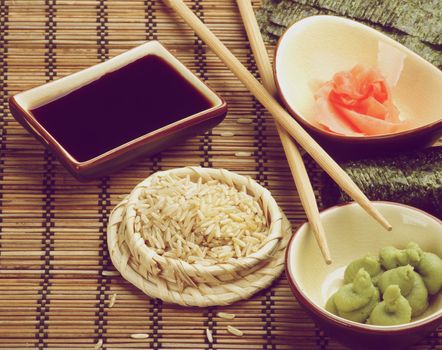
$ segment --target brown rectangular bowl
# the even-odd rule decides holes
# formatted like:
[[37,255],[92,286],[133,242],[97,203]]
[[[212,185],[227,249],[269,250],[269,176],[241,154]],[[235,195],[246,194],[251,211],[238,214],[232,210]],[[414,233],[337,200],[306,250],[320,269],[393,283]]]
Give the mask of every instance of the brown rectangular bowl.
[[[200,80],[174,56],[157,41],[150,41],[106,61],[76,73],[18,94],[9,99],[10,108],[14,117],[43,144],[54,153],[70,172],[73,176],[80,180],[86,180],[106,175],[129,164],[139,157],[154,154],[183,139],[203,132],[215,126],[223,120],[227,112],[227,106],[224,100]],[[63,147],[63,143],[51,134],[37,119],[33,114],[32,110],[64,96],[69,93],[93,82],[106,74],[117,70],[147,55],[157,55],[175,69],[177,73],[187,81],[191,87],[209,101],[209,108],[203,110],[140,136],[109,150],[90,159],[79,161]],[[84,142],[94,142],[85,138]],[[145,83],[153,83],[149,81]]]

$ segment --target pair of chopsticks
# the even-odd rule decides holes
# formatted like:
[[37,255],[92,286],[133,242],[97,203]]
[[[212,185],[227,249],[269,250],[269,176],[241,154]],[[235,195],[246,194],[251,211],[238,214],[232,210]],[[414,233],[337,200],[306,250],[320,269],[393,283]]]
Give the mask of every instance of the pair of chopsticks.
[[[329,248],[326,240],[323,226],[320,220],[318,207],[313,189],[301,155],[297,147],[288,134],[277,122],[276,126],[297,190],[303,207],[321,252],[326,263],[329,264],[332,262]],[[272,68],[263,39],[262,38],[252,5],[251,0],[236,0],[255,59],[263,85],[273,97],[277,97],[277,91]]]
[[180,0],[162,0],[166,5],[177,13],[213,51],[249,90],[256,98],[272,115],[276,121],[278,130],[302,204],[306,212],[309,222],[312,226],[318,244],[326,262],[331,263],[330,255],[321,223],[315,197],[304,165],[299,152],[289,136],[293,137],[329,175],[333,180],[387,230],[392,230],[391,226],[345,172],[298,123],[290,116],[274,97],[276,89],[274,84],[273,75],[251,5],[249,0],[237,0],[261,76],[266,87],[260,84],[254,77],[241,63],[188,7]]

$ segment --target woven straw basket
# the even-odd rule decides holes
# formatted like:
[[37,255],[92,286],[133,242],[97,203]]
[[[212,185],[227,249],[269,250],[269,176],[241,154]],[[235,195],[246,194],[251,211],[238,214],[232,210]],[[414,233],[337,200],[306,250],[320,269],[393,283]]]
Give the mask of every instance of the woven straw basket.
[[[284,265],[284,252],[291,230],[290,225],[273,198],[270,192],[251,179],[222,169],[187,167],[158,172],[139,183],[127,197],[111,213],[108,229],[108,244],[112,262],[125,278],[150,296],[160,298],[165,301],[188,306],[204,306],[229,304],[240,299],[247,298],[261,289],[266,287],[282,272]],[[240,191],[245,189],[259,204],[262,209],[270,228],[267,238],[261,245],[259,250],[245,257],[230,260],[226,263],[207,266],[196,263],[192,264],[182,260],[158,255],[155,250],[145,244],[144,240],[135,229],[136,206],[144,189],[148,187],[156,177],[169,174],[182,178],[189,176],[191,180],[196,182],[200,177],[203,182],[214,180],[233,186]]]

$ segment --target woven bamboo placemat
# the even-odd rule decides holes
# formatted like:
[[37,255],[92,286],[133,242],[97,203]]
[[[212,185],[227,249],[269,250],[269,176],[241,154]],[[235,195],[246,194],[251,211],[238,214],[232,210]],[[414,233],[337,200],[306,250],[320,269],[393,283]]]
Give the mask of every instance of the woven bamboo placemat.
[[[178,18],[167,11],[160,1],[121,0],[0,0],[0,185],[0,349],[54,349],[93,348],[98,341],[107,349],[151,348],[158,349],[345,349],[315,326],[293,297],[283,275],[271,288],[248,300],[236,303],[228,307],[184,308],[149,299],[144,294],[121,278],[111,265],[106,245],[107,218],[112,208],[140,181],[155,171],[185,166],[222,167],[254,178],[270,190],[295,227],[305,219],[272,121],[266,112],[224,66]],[[227,99],[230,110],[225,121],[210,132],[193,138],[152,157],[146,157],[132,166],[109,177],[87,183],[77,183],[52,155],[48,152],[11,117],[7,103],[8,96],[97,63],[150,39],[157,39],[174,52],[185,64]],[[256,69],[234,1],[191,0],[187,2],[254,74]],[[413,349],[442,349],[442,327]],[[244,331],[244,336],[236,337],[226,332],[226,324],[232,324]],[[236,313],[237,317],[231,322],[215,316],[220,311]],[[317,187],[319,171],[310,160],[307,165]],[[134,333],[149,333],[149,339],[137,340],[129,337]],[[205,328],[211,329],[215,340],[210,344],[206,339]],[[117,298],[112,308],[108,305],[114,294]]]

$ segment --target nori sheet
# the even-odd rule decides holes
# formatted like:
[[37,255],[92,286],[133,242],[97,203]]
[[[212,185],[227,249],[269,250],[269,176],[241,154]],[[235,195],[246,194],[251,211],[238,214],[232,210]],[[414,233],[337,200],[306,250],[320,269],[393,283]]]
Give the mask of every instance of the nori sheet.
[[[265,40],[275,42],[280,35],[285,31],[286,27],[299,20],[306,17],[319,14],[343,15],[355,19],[380,31],[396,40],[417,53],[437,67],[442,68],[442,45],[438,44],[431,44],[420,40],[419,37],[409,35],[395,27],[390,27],[372,22],[374,14],[368,9],[364,12],[371,15],[370,19],[352,17],[352,14],[361,15],[367,3],[345,0],[336,1],[326,0],[265,0],[260,8],[257,12],[257,17]],[[437,33],[438,37],[442,37],[442,21],[439,20],[442,15],[442,1],[430,0],[430,3],[434,2],[434,8],[439,8],[440,10],[435,12],[439,19],[437,25],[431,26],[431,30]],[[413,6],[420,6],[424,8],[431,7],[428,3],[420,3],[413,0]],[[428,19],[427,24],[432,22],[435,16],[431,15]],[[371,0],[366,2],[373,5],[377,1]],[[332,11],[337,8],[340,12]],[[391,2],[386,2],[392,7]],[[432,41],[437,43],[440,41],[434,40]],[[308,5],[312,3],[316,6]],[[418,13],[424,13],[423,10]],[[387,23],[386,19],[383,23]],[[321,6],[327,6],[327,8]]]
[[407,0],[395,1],[373,0],[292,0],[290,1],[328,10],[335,12],[340,15],[360,20],[368,21],[382,26],[396,29],[408,34],[416,37],[423,41],[437,45],[442,45],[442,1]]
[[[442,146],[385,157],[379,157],[348,161],[341,163],[341,166],[370,200],[386,200],[410,205],[421,209],[442,219]],[[323,205],[327,207],[340,203],[351,201],[351,198],[338,187],[328,175],[323,174],[321,197]]]

